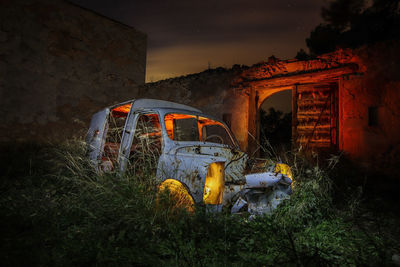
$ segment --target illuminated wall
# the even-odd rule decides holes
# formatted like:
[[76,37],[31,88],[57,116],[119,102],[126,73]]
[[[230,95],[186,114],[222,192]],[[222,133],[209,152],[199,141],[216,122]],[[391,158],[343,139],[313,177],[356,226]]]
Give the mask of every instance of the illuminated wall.
[[367,168],[390,169],[400,166],[400,62],[399,45],[396,43],[387,43],[369,47],[365,47],[357,51],[361,61],[365,68],[362,74],[358,74],[343,76],[341,80],[340,94],[341,130],[341,139],[340,147],[345,151],[354,159],[363,164]]
[[241,120],[243,124],[248,126],[237,129],[242,134],[248,133],[248,143],[242,145],[251,153],[257,149],[259,136],[259,109],[264,100],[273,94],[285,90],[292,90],[292,119],[293,123],[292,130],[294,143],[306,149],[313,149],[320,150],[337,146],[338,140],[338,99],[338,86],[340,77],[347,74],[357,72],[359,68],[358,59],[350,50],[341,50],[334,53],[324,55],[316,59],[307,61],[287,60],[281,61],[271,56],[268,61],[255,65],[241,73],[232,83],[233,87],[244,92],[248,95],[248,117],[246,121]]
[[[310,129],[307,134],[303,135],[303,141],[298,139],[297,143],[304,147],[311,131],[311,141],[307,148],[318,151],[334,145],[337,149],[342,150],[351,158],[369,168],[387,168],[400,165],[400,44],[396,42],[391,42],[351,50],[340,50],[334,53],[324,55],[316,59],[306,61],[288,60],[282,61],[272,58],[267,62],[257,64],[244,71],[233,81],[232,86],[238,90],[242,90],[249,98],[247,103],[236,103],[238,109],[248,106],[247,119],[242,114],[237,117],[242,126],[233,129],[237,135],[243,136],[250,132],[249,136],[258,136],[258,109],[260,104],[273,93],[283,90],[291,89],[293,93],[293,130],[294,138],[298,138],[306,128]],[[256,148],[256,143],[249,139],[241,145],[250,152]],[[326,89],[330,84],[334,89],[329,99]],[[307,101],[314,104],[307,110]],[[325,113],[321,113],[322,108],[327,106]],[[310,100],[305,101],[304,96],[308,96]],[[327,98],[332,104],[324,101]],[[308,120],[312,122],[303,123]]]

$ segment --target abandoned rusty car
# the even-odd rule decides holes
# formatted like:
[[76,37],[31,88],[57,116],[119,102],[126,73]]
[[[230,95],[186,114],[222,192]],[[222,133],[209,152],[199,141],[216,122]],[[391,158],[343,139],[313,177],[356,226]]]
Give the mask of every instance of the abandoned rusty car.
[[224,122],[205,114],[196,108],[172,102],[150,99],[137,99],[118,104],[104,109],[93,115],[86,141],[89,148],[88,154],[91,161],[99,172],[114,170],[120,172],[130,171],[133,175],[139,175],[150,168],[154,173],[160,188],[166,188],[173,193],[178,193],[186,198],[187,208],[192,210],[195,204],[205,204],[208,210],[221,211],[223,207],[229,208],[234,213],[246,210],[252,215],[269,214],[285,199],[291,194],[292,175],[289,167],[285,164],[275,163],[270,160],[250,160],[249,156],[241,150],[233,134]]

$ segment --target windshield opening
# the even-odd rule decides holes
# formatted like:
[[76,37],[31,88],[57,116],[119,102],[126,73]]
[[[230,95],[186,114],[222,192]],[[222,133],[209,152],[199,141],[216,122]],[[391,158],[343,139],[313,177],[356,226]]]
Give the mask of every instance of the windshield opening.
[[200,116],[183,114],[169,113],[164,118],[166,128],[168,136],[171,140],[178,141],[194,141],[207,142],[227,145],[231,147],[235,147],[235,144],[232,139],[228,131],[222,123],[205,117]]

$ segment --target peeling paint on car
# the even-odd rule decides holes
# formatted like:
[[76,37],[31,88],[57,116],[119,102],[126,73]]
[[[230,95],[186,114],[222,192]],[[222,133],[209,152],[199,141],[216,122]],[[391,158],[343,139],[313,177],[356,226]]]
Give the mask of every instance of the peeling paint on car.
[[[154,132],[153,136],[158,136],[161,141],[156,170],[156,178],[161,183],[167,179],[174,179],[186,186],[195,203],[201,204],[204,200],[206,178],[212,164],[223,164],[223,177],[225,185],[222,194],[222,206],[231,207],[232,213],[239,212],[247,204],[247,211],[251,214],[257,215],[270,213],[285,199],[291,194],[291,179],[286,175],[275,172],[275,164],[270,160],[252,161],[247,154],[241,151],[235,138],[227,126],[221,121],[205,114],[194,108],[172,102],[147,99],[138,99],[129,101],[104,109],[93,116],[88,135],[87,142],[90,148],[89,156],[93,163],[98,168],[106,163],[112,163],[109,159],[103,160],[107,130],[107,122],[115,110],[128,112],[119,116],[126,116],[126,121],[122,131],[120,143],[112,145],[119,148],[117,162],[120,167],[119,171],[124,172],[129,166],[128,162],[135,150],[133,143],[134,137],[139,132],[136,128],[139,116],[148,116],[157,117],[159,122],[159,131]],[[198,132],[192,130],[191,134],[196,138],[177,138],[172,136],[183,132],[176,132],[174,122],[181,119],[193,123],[198,123]],[[204,129],[208,126],[214,126],[220,131],[221,135],[215,134],[204,135],[208,133]],[[208,210],[221,210],[221,205],[216,205]],[[125,106],[129,105],[129,109],[120,109],[121,105]],[[167,116],[171,121],[166,121]],[[99,133],[103,137],[98,137]]]

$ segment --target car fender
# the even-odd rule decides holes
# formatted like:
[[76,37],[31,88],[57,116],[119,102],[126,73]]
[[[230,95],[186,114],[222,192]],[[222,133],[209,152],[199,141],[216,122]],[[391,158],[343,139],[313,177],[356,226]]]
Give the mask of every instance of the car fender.
[[169,178],[175,179],[181,182],[187,186],[196,203],[199,203],[203,201],[204,186],[209,167],[211,163],[224,162],[227,160],[221,157],[212,157],[205,155],[182,153],[178,151],[168,153],[164,153],[160,156],[157,171],[157,179],[161,182]]

